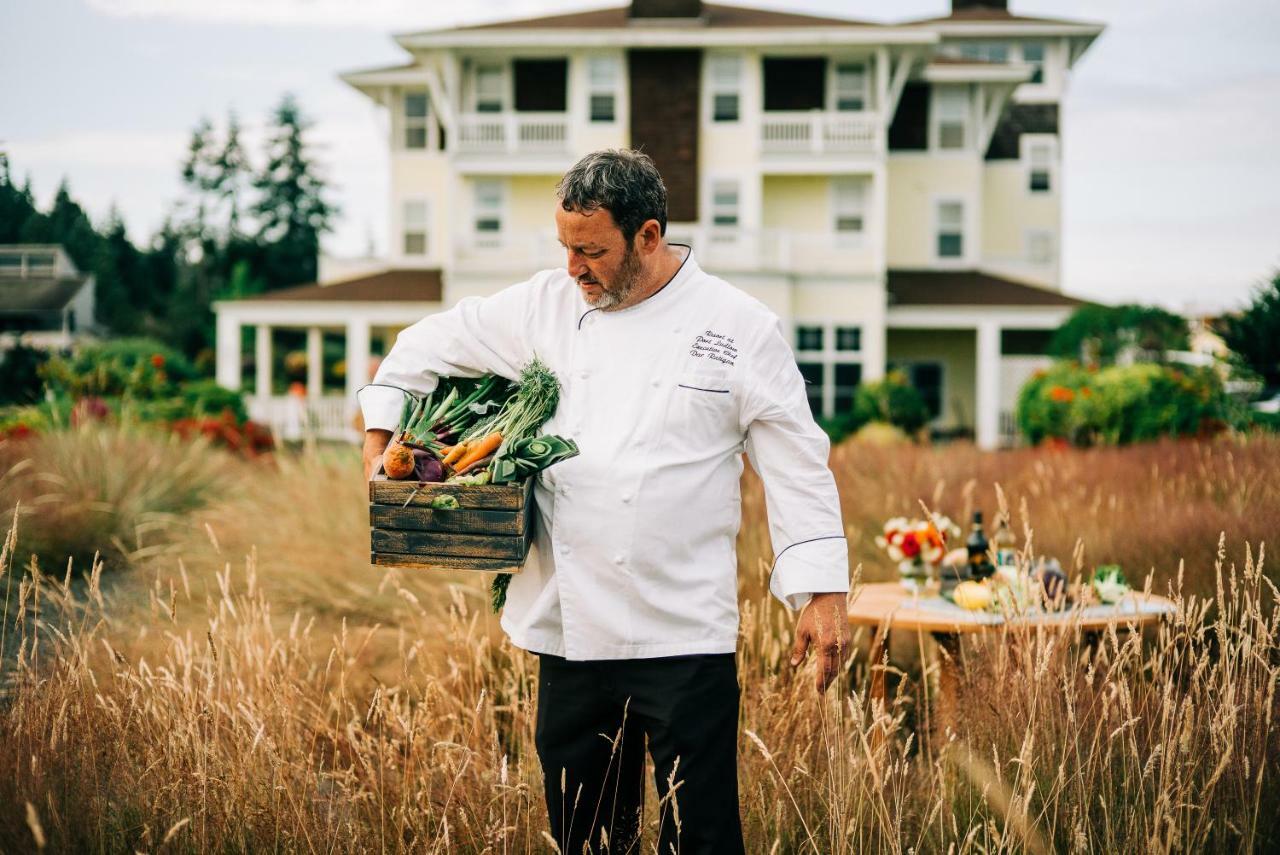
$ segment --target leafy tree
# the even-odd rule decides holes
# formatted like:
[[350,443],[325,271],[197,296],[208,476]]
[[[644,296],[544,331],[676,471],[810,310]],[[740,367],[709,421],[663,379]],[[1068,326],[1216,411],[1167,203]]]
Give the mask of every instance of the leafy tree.
[[320,236],[331,229],[337,208],[325,199],[327,185],[309,156],[304,135],[311,125],[304,117],[292,96],[286,95],[274,112],[267,145],[266,162],[253,183],[261,195],[252,209],[261,224],[260,238],[268,247],[263,272],[269,288],[277,288],[316,280]]
[[1048,347],[1049,355],[1097,366],[1114,364],[1122,355],[1134,355],[1139,361],[1164,362],[1166,352],[1187,349],[1189,345],[1189,330],[1185,319],[1162,308],[1129,304],[1116,306],[1087,305],[1077,309],[1055,333]]
[[1280,271],[1276,271],[1270,281],[1257,288],[1249,307],[1239,314],[1225,317],[1223,324],[1222,335],[1225,342],[1248,366],[1260,376],[1268,389],[1280,388]]

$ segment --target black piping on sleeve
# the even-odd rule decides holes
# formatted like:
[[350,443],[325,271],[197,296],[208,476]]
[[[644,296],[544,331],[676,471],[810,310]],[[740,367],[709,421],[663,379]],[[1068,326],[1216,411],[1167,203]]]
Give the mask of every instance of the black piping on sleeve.
[[834,539],[846,539],[846,535],[829,535],[811,538],[793,543],[789,545],[776,554],[770,570],[770,575],[772,575],[778,561],[786,551],[795,546],[801,545],[812,542]]

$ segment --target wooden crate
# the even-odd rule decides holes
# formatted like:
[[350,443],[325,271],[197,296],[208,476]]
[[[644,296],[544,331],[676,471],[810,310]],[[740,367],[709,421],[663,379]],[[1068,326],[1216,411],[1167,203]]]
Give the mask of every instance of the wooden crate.
[[[503,485],[465,486],[434,483],[418,486],[417,482],[388,480],[380,473],[369,485],[372,564],[417,569],[463,569],[483,571],[520,572],[532,542],[535,511],[532,490],[533,480]],[[457,498],[458,509],[434,510],[429,505],[442,494]]]

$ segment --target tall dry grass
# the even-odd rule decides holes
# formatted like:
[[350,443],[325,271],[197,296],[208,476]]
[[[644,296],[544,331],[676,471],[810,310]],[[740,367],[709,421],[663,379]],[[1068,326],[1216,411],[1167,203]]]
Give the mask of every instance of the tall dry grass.
[[[22,575],[2,643],[17,663],[0,710],[0,845],[6,851],[548,851],[540,772],[532,743],[536,659],[507,645],[484,610],[482,580],[379,573],[364,564],[363,493],[349,455],[287,461],[254,474],[241,495],[196,513],[178,555],[154,556],[131,571],[131,584],[104,596],[99,570],[80,590],[20,569],[11,531],[1,564],[7,579]],[[793,619],[764,593],[768,568],[755,541],[761,508],[748,501],[739,664],[743,690],[739,775],[748,852],[1262,851],[1280,840],[1280,596],[1241,539],[1254,523],[1242,516],[1209,537],[1209,559],[1158,567],[1154,583],[1178,602],[1177,617],[1145,639],[1139,633],[1104,635],[1095,651],[1067,634],[993,639],[961,650],[967,665],[957,729],[943,736],[924,726],[924,700],[936,665],[924,639],[919,668],[902,675],[898,696],[879,721],[865,705],[865,668],[859,663],[820,699],[810,680],[784,667]],[[1275,520],[1276,443],[1139,448],[1099,464],[1093,454],[984,456],[960,447],[938,451],[841,449],[834,460],[853,532],[926,484],[918,496],[939,507],[1001,481],[1016,505],[1026,499],[1038,543],[1074,545],[1079,532],[1106,526],[1103,512],[1090,510],[1101,500],[1132,523],[1139,503],[1244,501],[1251,512]],[[1165,539],[1193,556],[1203,555],[1197,527],[1163,529]],[[1193,485],[1190,473],[1236,471],[1243,484]],[[1179,474],[1142,484],[1130,477],[1154,463]],[[1135,535],[1155,543],[1160,534],[1138,526]],[[855,553],[881,573],[865,545]],[[1086,487],[1070,490],[1070,475],[1085,479]]]

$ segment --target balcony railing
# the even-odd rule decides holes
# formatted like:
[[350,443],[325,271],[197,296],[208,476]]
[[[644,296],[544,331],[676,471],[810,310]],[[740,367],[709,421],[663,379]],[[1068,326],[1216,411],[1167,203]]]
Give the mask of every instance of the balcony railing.
[[566,153],[569,147],[569,118],[563,113],[508,113],[466,114],[459,117],[459,137],[456,150],[463,154],[515,154]]
[[[832,273],[853,274],[874,272],[879,256],[873,249],[869,236],[828,233],[809,233],[778,229],[749,230],[704,226],[672,225],[667,236],[670,242],[692,245],[701,265],[718,272],[763,271],[797,273]],[[455,246],[454,261],[461,268],[531,273],[537,270],[565,266],[565,255],[552,234],[523,232],[463,236]]]
[[761,150],[767,154],[871,154],[879,149],[882,125],[877,114],[857,114],[814,111],[810,112],[770,112],[763,115],[761,123]]

